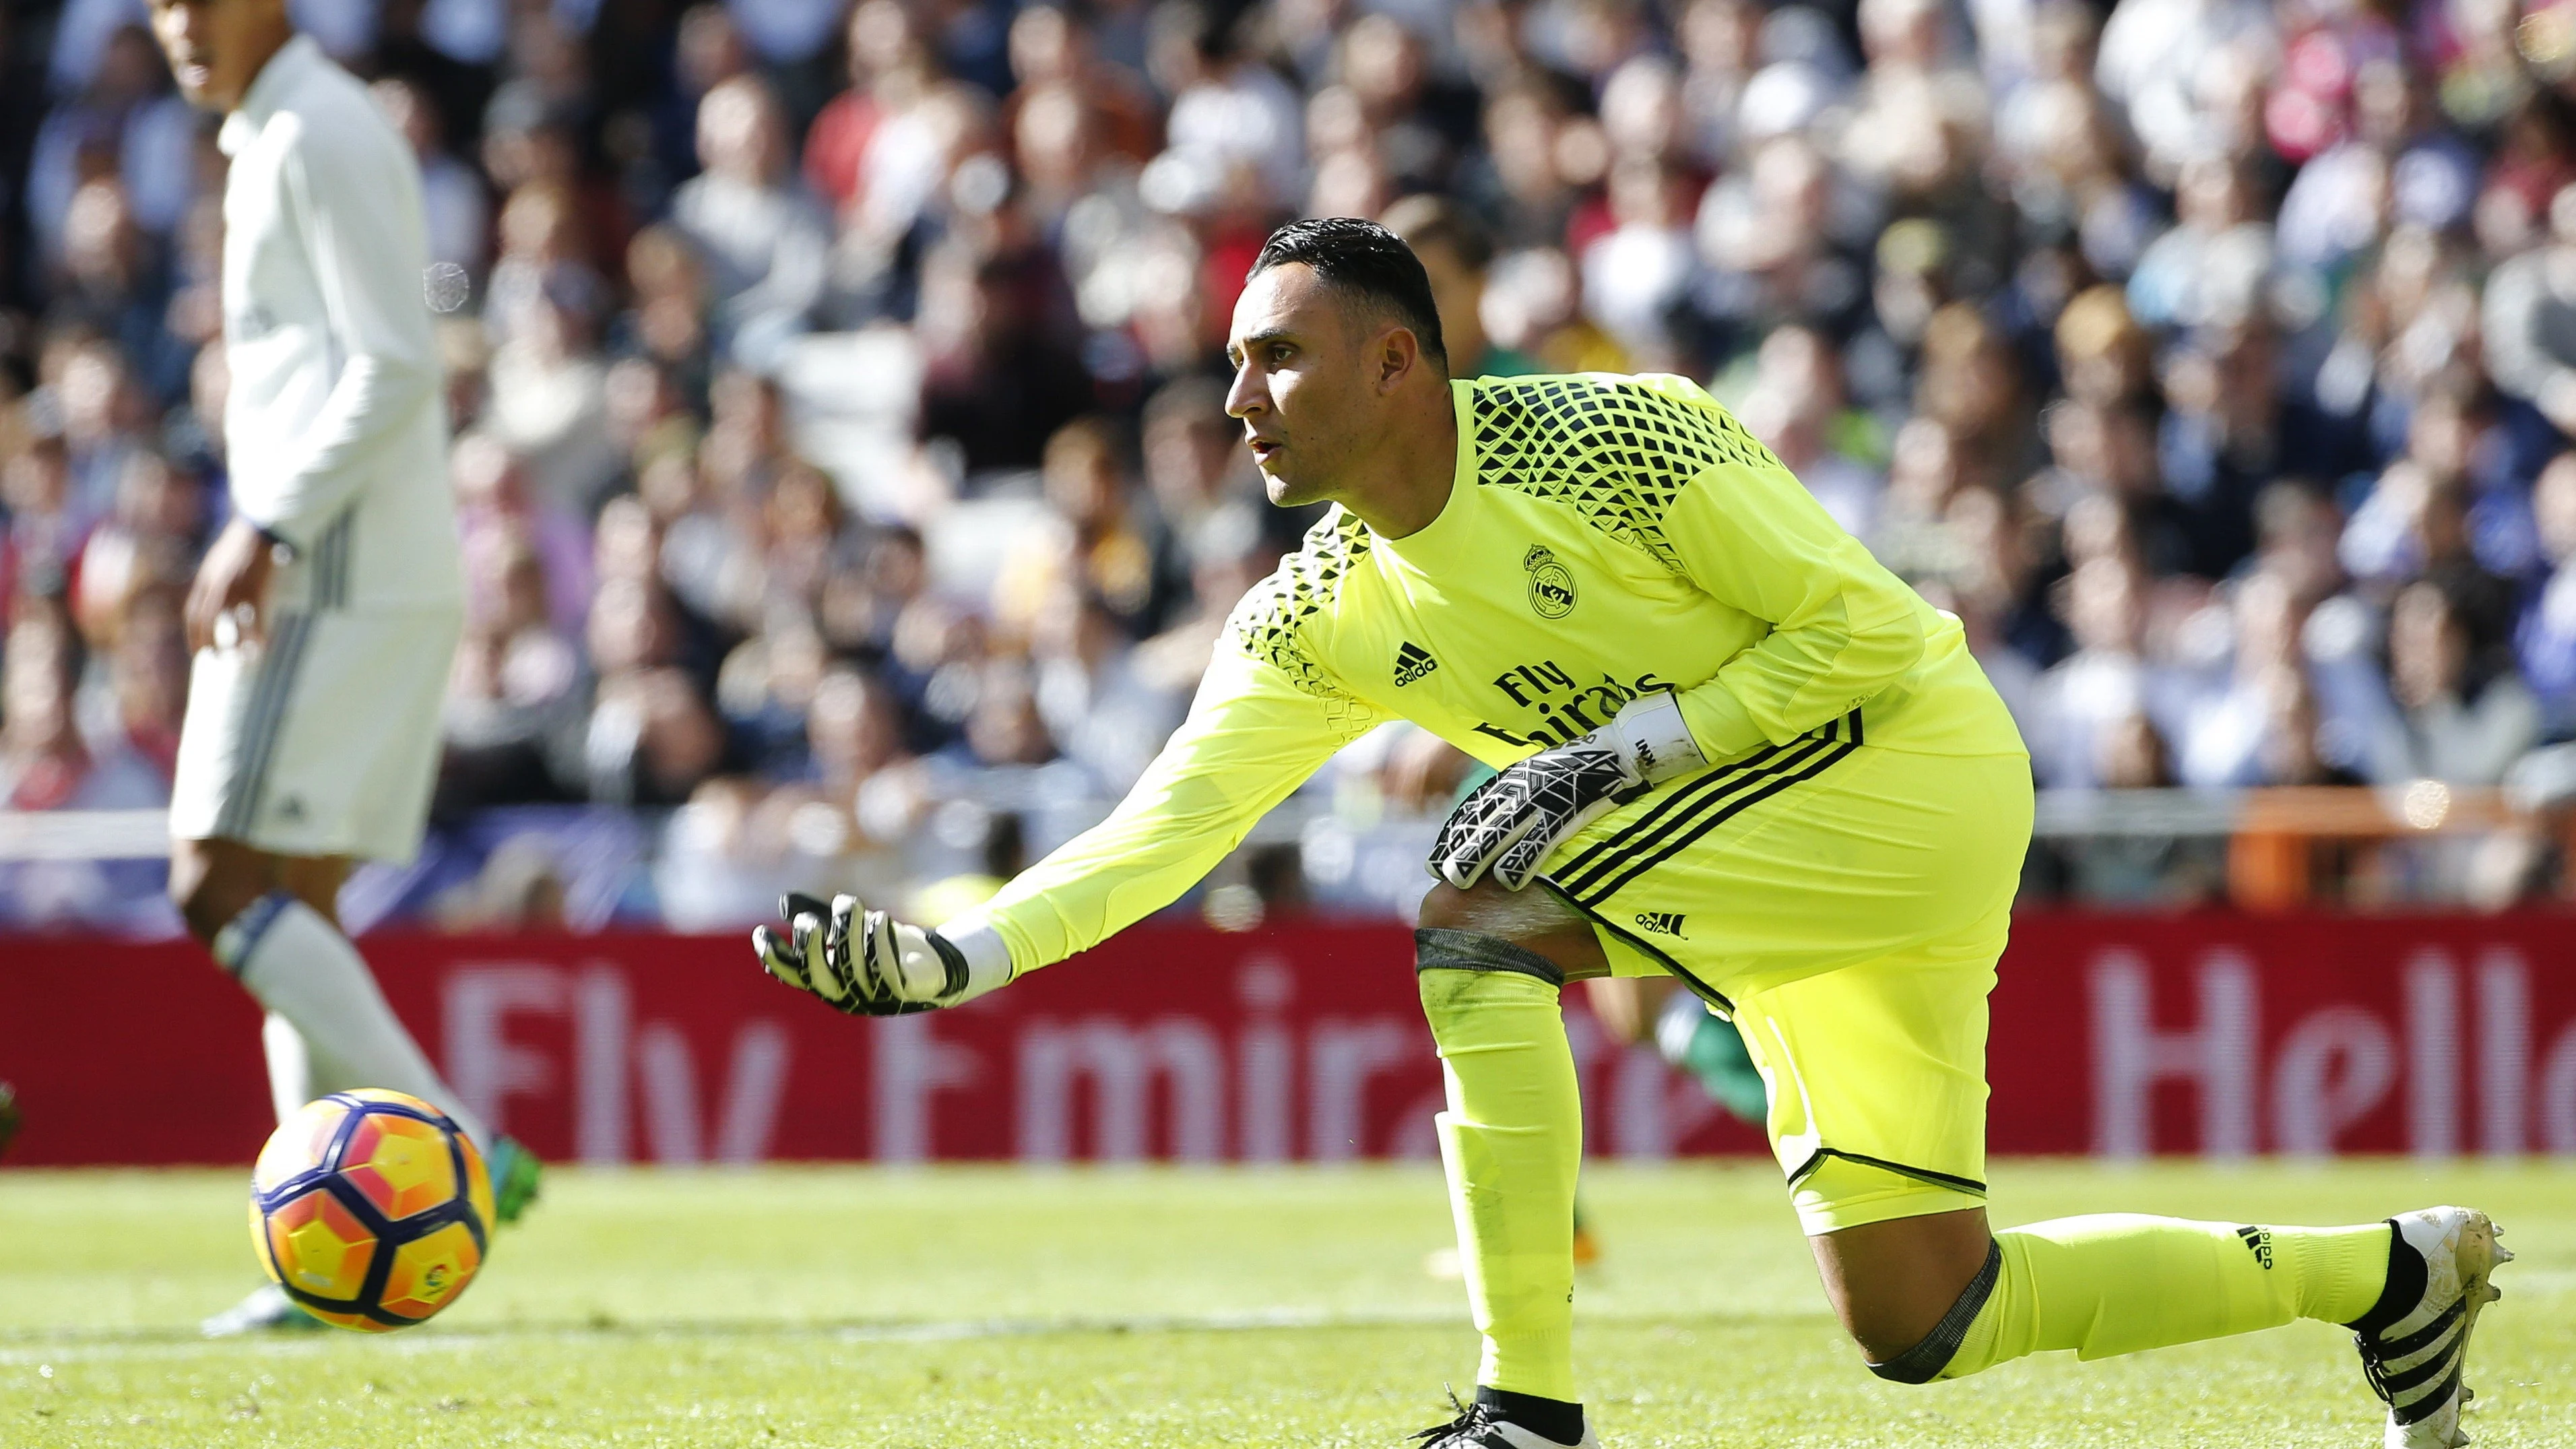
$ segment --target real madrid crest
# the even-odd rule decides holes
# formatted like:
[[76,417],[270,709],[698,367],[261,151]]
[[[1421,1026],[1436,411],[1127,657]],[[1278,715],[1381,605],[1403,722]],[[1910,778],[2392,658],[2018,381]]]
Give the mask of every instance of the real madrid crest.
[[1523,557],[1523,567],[1529,573],[1528,594],[1531,607],[1541,617],[1552,620],[1565,618],[1574,609],[1577,599],[1574,579],[1570,571],[1544,545],[1533,545]]

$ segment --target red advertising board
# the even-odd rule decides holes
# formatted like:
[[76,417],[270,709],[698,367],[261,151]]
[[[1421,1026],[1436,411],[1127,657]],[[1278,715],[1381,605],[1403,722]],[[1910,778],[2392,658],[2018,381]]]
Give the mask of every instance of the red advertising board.
[[[885,1021],[844,1019],[761,976],[738,937],[372,937],[365,943],[391,999],[462,1094],[550,1159],[681,1164],[775,1159],[1308,1160],[1430,1155],[1439,1076],[1413,992],[1409,932],[1393,927],[1307,925],[1248,934],[1150,926],[962,1009]],[[2562,918],[2149,917],[2035,913],[2020,920],[1993,1005],[1991,1142],[1998,1153],[2576,1153],[2576,934]],[[20,939],[0,943],[0,1079],[16,1083],[27,1120],[9,1164],[247,1162],[270,1123],[254,1006],[192,946]],[[1645,1050],[1607,1043],[1574,994],[1568,1023],[1585,1080],[1590,1151],[1635,1158],[1762,1150],[1758,1132],[1725,1117]]]

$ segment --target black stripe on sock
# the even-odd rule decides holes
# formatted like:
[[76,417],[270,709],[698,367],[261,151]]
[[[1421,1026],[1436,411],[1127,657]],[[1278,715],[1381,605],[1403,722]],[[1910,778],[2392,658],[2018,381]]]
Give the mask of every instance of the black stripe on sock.
[[2002,1259],[1999,1242],[1990,1240],[1990,1249],[1984,1264],[1940,1321],[1920,1342],[1887,1362],[1866,1364],[1873,1374],[1885,1380],[1913,1385],[1930,1382],[1952,1361],[1999,1281]]
[[1480,1385],[1475,1394],[1475,1402],[1488,1407],[1497,1419],[1538,1434],[1555,1443],[1572,1446],[1581,1443],[1585,1432],[1582,1405]]
[[2428,1288],[2428,1269],[2421,1255],[2407,1243],[2393,1218],[2388,1223],[2390,1240],[2383,1291],[2371,1308],[2361,1317],[2344,1325],[2370,1341],[2417,1308]]

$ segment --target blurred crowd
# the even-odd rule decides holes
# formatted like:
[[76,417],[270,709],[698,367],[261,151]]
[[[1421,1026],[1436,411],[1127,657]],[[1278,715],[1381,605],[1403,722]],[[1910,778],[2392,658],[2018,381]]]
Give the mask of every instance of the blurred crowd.
[[[2446,783],[2576,795],[2551,747],[2576,729],[2576,4],[2565,0],[1968,0],[728,0],[316,0],[292,8],[412,141],[426,185],[472,615],[448,696],[439,821],[511,804],[676,807],[655,853],[663,910],[689,922],[756,913],[780,880],[890,895],[973,891],[1114,801],[1183,712],[1227,610],[1309,520],[1269,508],[1223,409],[1225,322],[1266,231],[1301,213],[1379,216],[1423,256],[1459,373],[1666,370],[1706,381],[1885,562],[1962,620],[2051,788]],[[67,0],[0,11],[0,801],[7,809],[114,808],[162,799],[187,684],[178,610],[198,547],[223,516],[220,153],[172,90],[136,0]],[[1434,810],[1463,761],[1399,735],[1345,761],[1333,793]],[[448,893],[466,920],[552,894],[517,866]]]

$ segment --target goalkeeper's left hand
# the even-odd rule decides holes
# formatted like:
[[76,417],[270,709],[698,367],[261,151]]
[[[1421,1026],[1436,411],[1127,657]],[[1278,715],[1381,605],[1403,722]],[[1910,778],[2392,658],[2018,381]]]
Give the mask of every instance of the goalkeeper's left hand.
[[1007,960],[982,970],[955,944],[937,932],[896,921],[884,910],[866,910],[855,896],[838,895],[828,904],[813,896],[792,892],[781,901],[781,914],[789,919],[785,933],[764,924],[754,929],[754,946],[768,974],[848,1014],[891,1016],[953,1006],[1004,983],[1010,975]]
[[1450,815],[1436,838],[1428,863],[1433,873],[1454,887],[1467,889],[1488,872],[1507,890],[1523,890],[1552,851],[1596,818],[1666,779],[1706,767],[1706,761],[1686,726],[1674,693],[1662,691],[1630,701],[1610,723],[1584,737],[1515,762],[1472,792]]

